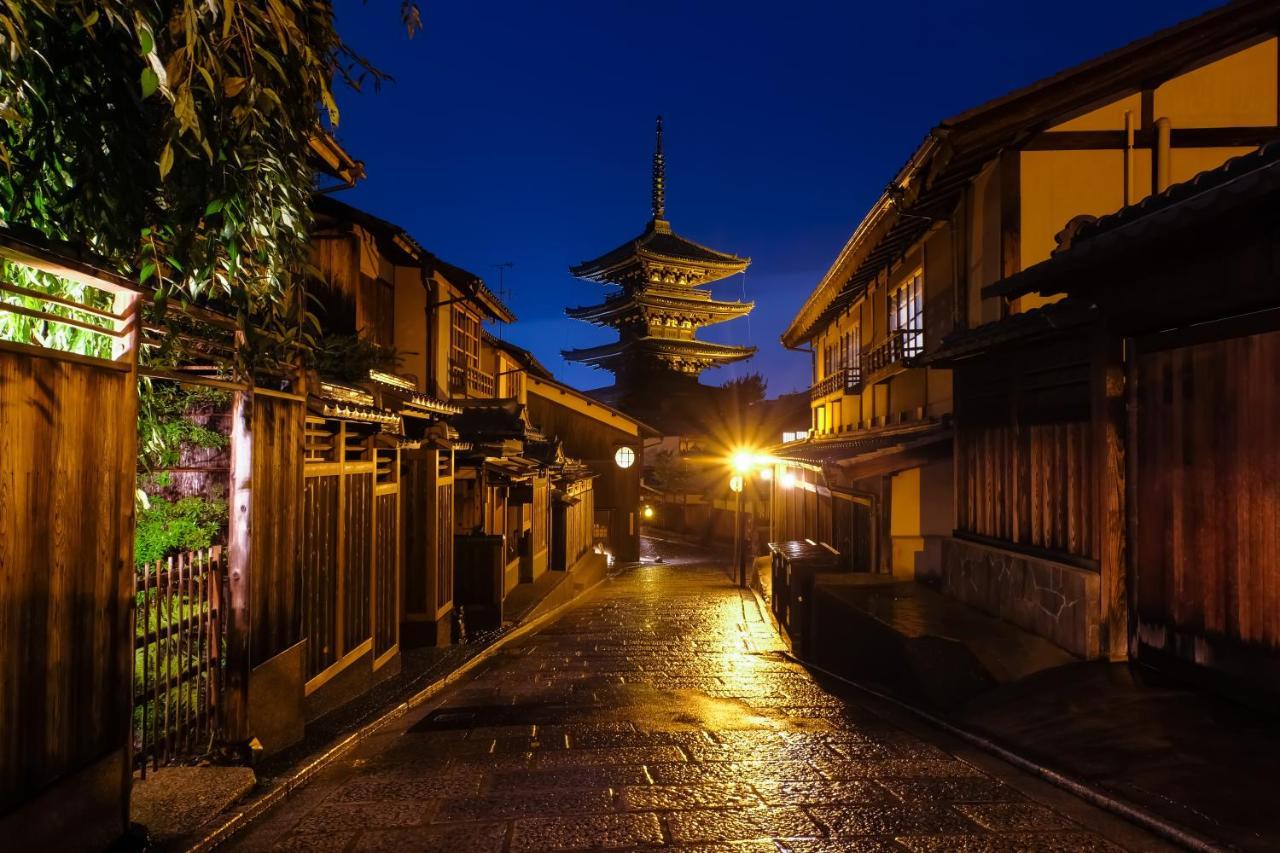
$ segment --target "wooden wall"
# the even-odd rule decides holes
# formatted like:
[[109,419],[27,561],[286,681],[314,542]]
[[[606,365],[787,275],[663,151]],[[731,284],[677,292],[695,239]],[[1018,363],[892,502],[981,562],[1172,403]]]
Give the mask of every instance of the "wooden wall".
[[957,402],[955,456],[957,530],[1002,542],[1096,561],[1100,550],[1094,479],[1093,431],[1091,421],[1089,349],[1084,339],[1043,344],[1031,352],[1002,352],[963,364],[956,371]]
[[1280,331],[1189,346],[1144,351],[1138,356],[1136,389],[1137,417],[1133,449],[1137,455],[1133,590],[1141,635],[1149,642],[1158,642],[1151,630],[1168,631],[1162,641],[1172,643],[1177,633],[1273,652],[1280,649],[1280,442]]
[[[131,366],[24,353],[16,349],[0,349],[0,813],[7,813],[58,781],[70,781],[89,766],[119,759],[107,790],[88,802],[78,801],[70,783],[59,786],[62,843],[102,843],[123,829],[132,664],[133,514],[136,455],[136,385]],[[24,834],[39,830],[21,822],[5,838],[22,847]]]

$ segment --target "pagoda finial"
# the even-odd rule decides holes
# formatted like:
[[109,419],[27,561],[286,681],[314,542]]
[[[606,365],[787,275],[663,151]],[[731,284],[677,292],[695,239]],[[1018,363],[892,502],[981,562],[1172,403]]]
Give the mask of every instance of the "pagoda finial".
[[654,220],[663,220],[665,215],[665,160],[663,152],[663,119],[660,114],[656,120],[656,145],[653,157],[652,174],[652,212]]

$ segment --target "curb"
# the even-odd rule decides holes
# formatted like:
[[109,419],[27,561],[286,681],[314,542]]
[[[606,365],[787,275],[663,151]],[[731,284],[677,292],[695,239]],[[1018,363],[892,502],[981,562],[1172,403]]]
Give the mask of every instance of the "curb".
[[607,572],[600,579],[563,604],[527,622],[515,627],[456,669],[444,675],[401,703],[350,733],[341,737],[278,784],[247,803],[185,850],[189,853],[207,853],[248,827],[267,811],[282,801],[347,752],[385,726],[426,702],[494,656],[506,645],[541,628],[613,576],[614,572]]
[[785,632],[781,630],[771,610],[758,591],[752,588],[760,608],[783,638],[787,648],[786,657],[799,665],[839,681],[862,693],[888,704],[985,752],[1094,806],[1124,819],[1166,840],[1188,849],[1208,853],[1228,853],[1228,849],[1185,828],[1073,777],[1036,763],[987,738],[957,726],[919,707],[800,658],[791,651],[792,646]]

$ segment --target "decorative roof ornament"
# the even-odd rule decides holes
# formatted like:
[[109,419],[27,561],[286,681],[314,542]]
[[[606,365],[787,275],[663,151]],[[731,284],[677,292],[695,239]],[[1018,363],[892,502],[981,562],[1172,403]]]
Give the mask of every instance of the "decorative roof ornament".
[[665,159],[663,151],[663,117],[659,114],[656,119],[656,145],[652,165],[652,214],[654,220],[663,220],[665,216]]

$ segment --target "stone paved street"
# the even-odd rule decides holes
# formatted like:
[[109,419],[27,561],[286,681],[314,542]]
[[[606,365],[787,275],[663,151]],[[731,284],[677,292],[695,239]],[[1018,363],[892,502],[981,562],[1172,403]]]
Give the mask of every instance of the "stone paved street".
[[366,742],[235,840],[241,850],[336,850],[521,851],[606,848],[717,851],[1064,851],[1121,849],[1093,830],[1111,822],[1063,795],[1051,796],[963,759],[929,732],[914,735],[863,703],[839,697],[782,655],[783,647],[751,595],[738,593],[721,569],[685,559],[670,549],[670,562],[624,570],[544,630],[511,644],[463,683]]

